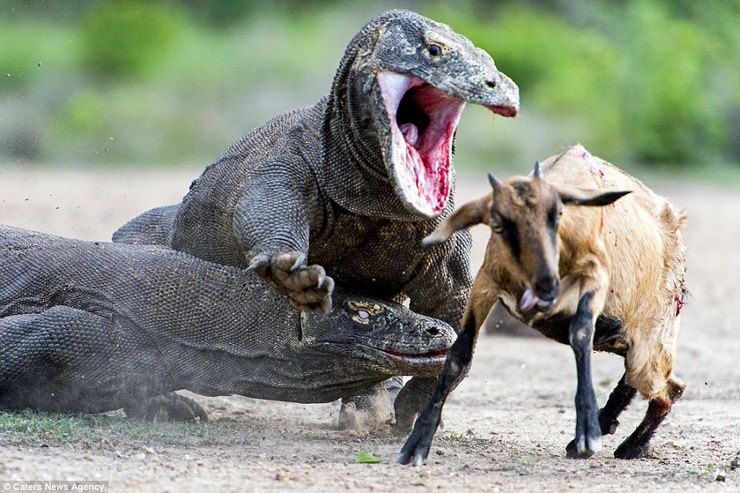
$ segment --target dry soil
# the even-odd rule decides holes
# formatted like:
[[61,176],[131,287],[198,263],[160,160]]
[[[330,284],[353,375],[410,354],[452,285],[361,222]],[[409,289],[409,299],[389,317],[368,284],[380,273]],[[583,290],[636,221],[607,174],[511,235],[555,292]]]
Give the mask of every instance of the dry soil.
[[[570,460],[563,455],[574,429],[575,368],[570,348],[539,337],[486,334],[480,339],[471,373],[451,397],[444,410],[444,429],[437,434],[427,465],[420,468],[393,464],[404,439],[392,436],[383,424],[349,432],[336,429],[338,403],[306,405],[239,398],[198,398],[212,417],[198,436],[164,440],[158,435],[67,443],[41,440],[21,441],[11,432],[0,433],[0,480],[108,480],[111,491],[568,491],[740,491],[740,471],[731,467],[740,454],[740,338],[734,338],[740,319],[734,300],[740,280],[740,190],[728,186],[686,183],[662,178],[648,183],[688,212],[687,239],[690,296],[679,339],[677,373],[687,384],[686,394],[657,433],[649,458],[631,461],[614,460],[610,452],[635,428],[646,408],[646,402],[635,402],[623,415],[617,435],[604,437],[604,450],[589,460]],[[200,169],[154,170],[55,170],[0,165],[0,222],[84,239],[107,240],[116,227],[146,208],[178,202]],[[597,354],[594,361],[594,380],[599,401],[603,402],[622,372],[619,357]],[[485,192],[485,179],[471,172],[463,174],[459,189],[459,203]],[[479,265],[487,233],[483,228],[475,230],[474,267]],[[384,460],[379,464],[355,464],[355,454],[368,450]]]

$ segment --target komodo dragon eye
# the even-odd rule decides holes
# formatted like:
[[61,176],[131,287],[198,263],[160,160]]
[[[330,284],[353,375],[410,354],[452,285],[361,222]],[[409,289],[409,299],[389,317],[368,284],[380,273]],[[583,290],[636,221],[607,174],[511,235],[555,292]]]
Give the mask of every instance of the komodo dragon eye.
[[439,57],[442,53],[442,47],[437,44],[431,43],[427,45],[427,50],[430,56],[435,57]]
[[369,324],[372,318],[383,312],[383,309],[380,305],[356,301],[350,301],[347,303],[348,313],[355,322],[362,324]]

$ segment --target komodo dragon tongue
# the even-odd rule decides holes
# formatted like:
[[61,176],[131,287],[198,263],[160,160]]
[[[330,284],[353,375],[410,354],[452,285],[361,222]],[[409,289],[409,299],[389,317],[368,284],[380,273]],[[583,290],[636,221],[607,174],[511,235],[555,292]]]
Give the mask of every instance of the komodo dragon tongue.
[[435,217],[443,211],[449,199],[453,177],[452,152],[453,141],[459,119],[466,102],[483,105],[494,113],[507,117],[515,117],[519,109],[519,94],[517,85],[497,69],[493,60],[488,54],[448,27],[409,12],[410,17],[403,21],[390,21],[380,33],[374,53],[377,69],[373,90],[374,116],[381,142],[381,148],[388,175],[400,200],[409,211],[427,217]]

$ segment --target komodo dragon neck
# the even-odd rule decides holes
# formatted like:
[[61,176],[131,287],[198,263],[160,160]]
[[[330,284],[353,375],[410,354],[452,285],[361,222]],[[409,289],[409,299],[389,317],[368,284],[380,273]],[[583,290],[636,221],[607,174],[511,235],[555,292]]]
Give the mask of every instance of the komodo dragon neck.
[[448,27],[409,11],[396,10],[377,17],[365,26],[349,43],[334,79],[324,112],[322,137],[325,166],[318,170],[324,192],[342,207],[357,214],[403,221],[418,221],[437,216],[452,207],[455,171],[452,162],[453,140],[459,118],[466,102],[484,105],[493,112],[505,116],[516,116],[519,104],[518,87],[497,69],[491,57]]

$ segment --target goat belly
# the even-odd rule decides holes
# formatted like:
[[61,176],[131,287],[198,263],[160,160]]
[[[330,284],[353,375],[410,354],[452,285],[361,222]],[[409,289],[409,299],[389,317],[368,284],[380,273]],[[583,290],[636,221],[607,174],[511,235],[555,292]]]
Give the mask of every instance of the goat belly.
[[[624,355],[626,348],[626,343],[623,337],[623,324],[621,320],[614,318],[603,316],[598,316],[595,325],[593,349]],[[572,318],[572,315],[558,313],[545,318],[538,319],[531,324],[535,329],[547,337],[563,344],[569,345],[569,329]]]

